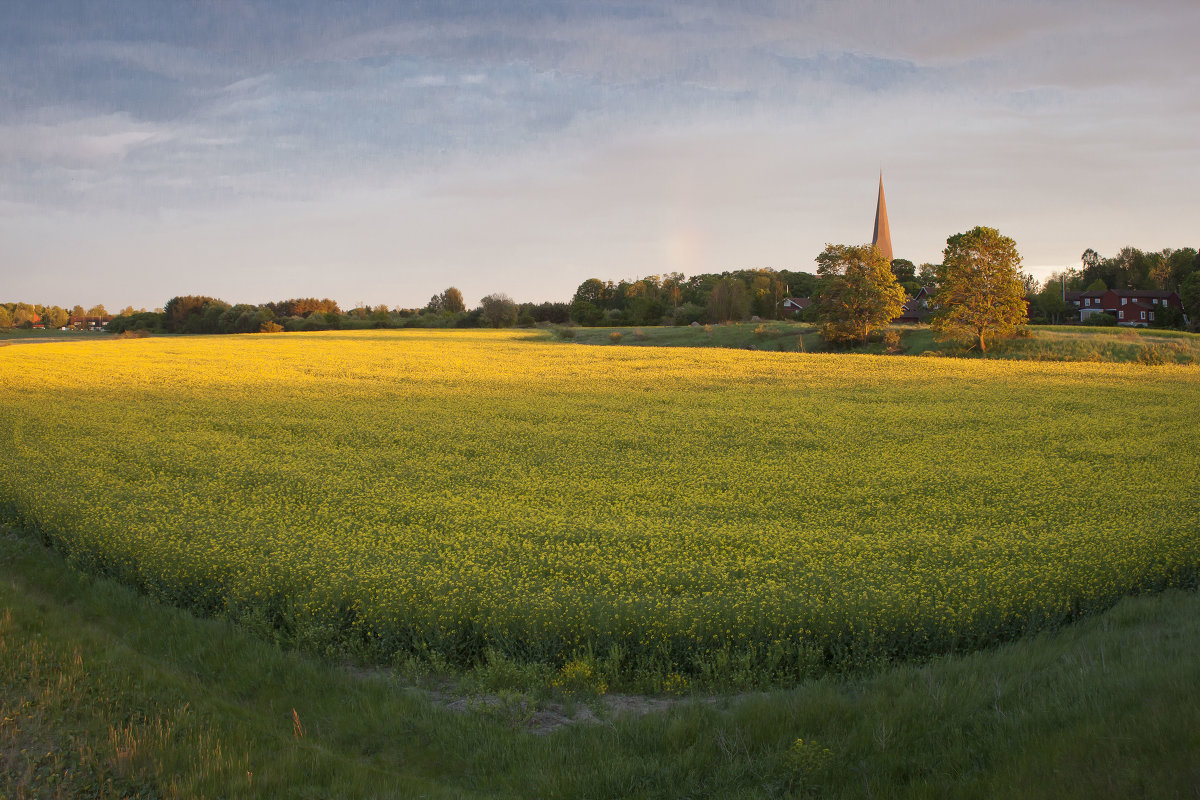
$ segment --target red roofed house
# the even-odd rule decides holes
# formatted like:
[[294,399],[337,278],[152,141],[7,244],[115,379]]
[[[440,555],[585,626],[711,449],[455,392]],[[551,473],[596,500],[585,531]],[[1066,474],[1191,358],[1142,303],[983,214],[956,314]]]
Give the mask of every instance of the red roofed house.
[[932,296],[932,288],[922,286],[914,297],[905,302],[901,314],[891,321],[895,322],[923,322],[930,312],[930,300]]
[[1129,289],[1117,290],[1110,289],[1102,291],[1067,292],[1065,298],[1068,306],[1078,310],[1082,321],[1097,313],[1107,313],[1116,318],[1119,325],[1136,326],[1146,326],[1155,321],[1155,310],[1164,307],[1182,309],[1182,303],[1177,293],[1160,290],[1133,290]]
[[782,309],[785,314],[795,314],[809,307],[812,302],[811,298],[805,297],[795,298],[797,297],[788,297],[783,300]]

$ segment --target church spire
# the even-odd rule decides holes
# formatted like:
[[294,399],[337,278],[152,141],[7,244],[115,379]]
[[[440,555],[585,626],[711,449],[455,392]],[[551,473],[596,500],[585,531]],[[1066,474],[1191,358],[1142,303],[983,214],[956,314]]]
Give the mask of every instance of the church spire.
[[882,179],[882,172],[880,172],[879,188],[875,221],[872,243],[890,263],[893,259],[893,254]]

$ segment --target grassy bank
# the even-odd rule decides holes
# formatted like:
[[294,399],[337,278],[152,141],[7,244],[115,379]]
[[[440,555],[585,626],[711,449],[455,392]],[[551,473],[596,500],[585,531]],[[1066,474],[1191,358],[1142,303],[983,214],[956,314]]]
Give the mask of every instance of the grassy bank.
[[274,647],[221,620],[197,620],[107,580],[82,575],[31,539],[0,531],[0,795],[14,797],[444,797],[645,798],[890,797],[1193,798],[1200,778],[1200,706],[1194,701],[1200,674],[1200,596],[1183,590],[1132,599],[1076,625],[975,654],[889,669],[865,678],[813,680],[787,691],[712,700],[696,697],[644,716],[615,716],[537,736],[529,732],[521,695],[508,694],[464,713],[386,673],[367,675]]
[[[558,330],[555,335],[561,340],[596,345],[679,347],[711,347],[786,352],[821,353],[825,352],[980,357],[979,350],[951,342],[939,341],[926,325],[892,325],[890,329],[899,334],[898,346],[890,347],[878,338],[865,345],[847,348],[826,346],[814,324],[786,322],[764,322],[684,327],[600,328],[574,328]],[[1200,364],[1200,334],[1155,329],[1066,326],[1031,326],[1029,336],[989,344],[988,357],[1023,360],[1104,362],[1160,364],[1171,363]]]
[[113,338],[113,334],[102,331],[52,330],[14,328],[0,331],[0,346],[17,344],[79,342],[87,342]]

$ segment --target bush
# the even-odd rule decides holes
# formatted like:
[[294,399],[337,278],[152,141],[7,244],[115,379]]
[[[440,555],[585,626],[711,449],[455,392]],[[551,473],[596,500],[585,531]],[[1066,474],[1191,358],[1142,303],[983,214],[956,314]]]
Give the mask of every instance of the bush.
[[1091,315],[1085,320],[1081,324],[1088,326],[1099,326],[1103,327],[1114,326],[1118,324],[1116,317],[1106,313],[1100,313]]
[[561,339],[566,340],[570,340],[575,338],[576,332],[573,327],[560,327],[555,330],[556,335]]
[[1169,306],[1161,306],[1156,309],[1155,319],[1150,323],[1150,327],[1175,329],[1182,330],[1186,327],[1182,310]]
[[622,334],[618,331],[614,331],[609,334],[609,340],[614,344],[619,344],[623,338]]
[[888,353],[897,353],[901,352],[901,335],[899,331],[890,328],[883,332],[882,340]]
[[705,320],[707,312],[705,307],[692,303],[686,303],[675,309],[672,317],[674,325],[686,326],[697,322],[701,322]]
[[274,321],[267,321],[262,323],[260,328],[260,332],[265,333],[278,333],[284,330],[283,325],[280,324]]

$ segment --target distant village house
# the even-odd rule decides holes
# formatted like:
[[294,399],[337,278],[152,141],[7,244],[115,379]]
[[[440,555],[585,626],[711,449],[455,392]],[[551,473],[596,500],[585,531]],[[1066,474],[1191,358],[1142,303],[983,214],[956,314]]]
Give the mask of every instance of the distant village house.
[[1119,290],[1110,289],[1101,291],[1065,292],[1065,299],[1068,306],[1079,311],[1081,322],[1096,314],[1106,313],[1116,318],[1119,325],[1134,326],[1147,326],[1155,321],[1155,311],[1165,307],[1182,309],[1181,299],[1177,293],[1160,290],[1135,290],[1129,289]]

